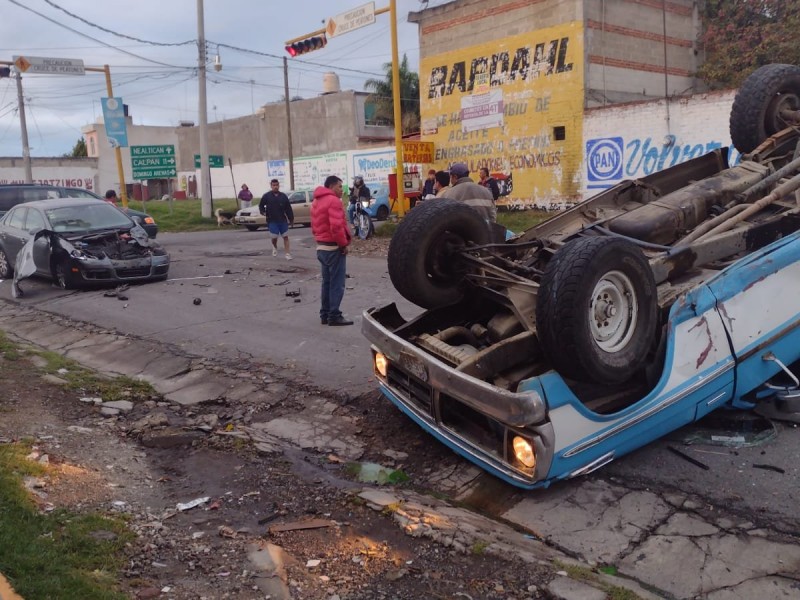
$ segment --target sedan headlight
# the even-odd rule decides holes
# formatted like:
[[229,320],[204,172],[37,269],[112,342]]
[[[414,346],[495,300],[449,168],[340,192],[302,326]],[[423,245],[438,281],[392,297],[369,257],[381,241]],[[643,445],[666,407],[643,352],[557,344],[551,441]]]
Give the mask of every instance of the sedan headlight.
[[143,223],[151,225],[155,225],[155,221],[151,216],[147,216],[143,218]]
[[81,250],[77,249],[73,249],[70,253],[70,257],[80,260],[85,260],[89,257]]

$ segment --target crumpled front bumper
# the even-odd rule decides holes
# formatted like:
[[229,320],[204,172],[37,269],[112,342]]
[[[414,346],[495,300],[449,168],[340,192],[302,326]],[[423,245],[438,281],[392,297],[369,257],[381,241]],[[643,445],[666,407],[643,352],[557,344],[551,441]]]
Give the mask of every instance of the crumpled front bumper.
[[[382,392],[404,412],[438,439],[473,462],[502,479],[521,487],[538,487],[547,474],[552,460],[554,444],[554,431],[548,420],[545,401],[536,390],[513,392],[500,388],[460,372],[393,333],[403,321],[394,304],[385,307],[369,309],[363,312],[362,333],[372,343],[373,353],[379,352],[387,357],[389,364],[387,376],[376,373]],[[534,443],[536,451],[536,471],[525,470],[514,465],[505,452],[491,447],[486,435],[470,436],[466,429],[446,422],[447,405],[459,403],[468,408],[458,412],[473,415],[472,421],[490,423],[485,433],[494,432],[507,447],[508,436],[516,432],[529,437]]]

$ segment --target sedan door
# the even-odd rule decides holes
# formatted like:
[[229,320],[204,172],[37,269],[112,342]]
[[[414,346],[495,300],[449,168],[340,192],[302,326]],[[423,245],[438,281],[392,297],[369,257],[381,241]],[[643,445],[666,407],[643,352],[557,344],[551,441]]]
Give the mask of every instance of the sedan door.
[[[33,257],[37,272],[41,274],[49,275],[51,271],[50,267],[51,247],[49,236],[42,236],[34,242]],[[44,217],[39,210],[32,208],[28,208],[25,223],[25,228],[29,237],[38,231],[48,228]]]
[[29,236],[25,230],[25,217],[28,209],[22,206],[16,206],[6,215],[0,228],[0,244],[5,252],[9,262],[12,267],[16,267],[16,257]]
[[303,225],[310,225],[311,221],[310,215],[311,201],[311,192],[307,191],[296,191],[290,193],[288,197],[294,214],[294,224]]

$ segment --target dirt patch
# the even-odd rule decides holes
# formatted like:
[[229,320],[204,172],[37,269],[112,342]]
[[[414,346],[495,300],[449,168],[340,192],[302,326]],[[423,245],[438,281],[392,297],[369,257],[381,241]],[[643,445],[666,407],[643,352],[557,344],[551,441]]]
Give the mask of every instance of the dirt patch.
[[385,260],[388,254],[388,247],[392,237],[381,237],[373,236],[366,240],[362,240],[358,238],[354,238],[349,249],[349,254],[356,256],[376,258]]
[[[130,413],[104,417],[93,403],[81,400],[81,394],[43,380],[25,352],[15,360],[0,358],[0,387],[7,391],[0,403],[0,444],[28,437],[58,470],[46,483],[42,500],[49,506],[66,507],[79,512],[93,510],[126,513],[138,537],[120,581],[132,598],[265,598],[265,591],[247,551],[255,545],[276,544],[286,552],[286,580],[292,599],[457,598],[538,598],[549,573],[544,569],[487,555],[479,545],[461,553],[429,540],[407,536],[388,515],[369,509],[355,494],[364,486],[350,481],[342,463],[332,457],[288,449],[280,454],[261,454],[240,438],[206,435],[195,413],[154,400],[135,406]],[[393,466],[408,472],[413,482],[416,474],[455,459],[453,455],[409,425],[394,407],[378,399],[377,393],[363,396],[346,408],[364,416],[361,435],[367,444],[366,457],[386,463],[386,442],[425,458],[408,465],[398,460]],[[330,526],[270,533],[270,526],[303,522],[312,518]],[[132,424],[148,415],[162,424],[142,435]],[[223,419],[237,414],[235,407],[204,407],[203,412],[216,410]],[[207,501],[186,510],[177,510],[178,504],[208,497]],[[302,400],[300,391],[287,406]]]

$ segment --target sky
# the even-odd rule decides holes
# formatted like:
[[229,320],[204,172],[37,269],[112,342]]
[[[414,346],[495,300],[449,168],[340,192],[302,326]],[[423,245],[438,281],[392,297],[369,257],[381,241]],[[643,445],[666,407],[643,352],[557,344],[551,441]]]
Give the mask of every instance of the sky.
[[[99,2],[95,0],[0,0],[0,60],[12,61],[14,56],[53,57],[83,60],[86,66],[110,65],[114,96],[123,98],[135,125],[177,126],[182,119],[198,123],[198,47],[197,0],[148,0]],[[324,27],[325,20],[366,3],[362,0],[204,0],[204,27],[208,50],[207,101],[209,122],[252,114],[259,106],[282,99],[284,93],[282,59],[286,54],[284,41]],[[100,98],[107,95],[104,74],[87,72],[85,76],[23,75],[22,79],[29,144],[32,157],[60,156],[70,151],[81,136],[81,127],[97,121],[102,115]],[[326,47],[289,60],[290,96],[312,97],[321,93],[324,73],[337,72],[342,89],[362,90],[365,79],[383,77],[383,64],[391,60],[389,13],[377,16],[375,24],[329,39]],[[15,78],[4,78],[0,80],[0,156],[22,156],[22,147]],[[417,26],[407,22],[408,12],[446,3],[450,0],[397,0],[400,57],[405,52],[413,69],[418,71],[419,49]],[[376,9],[388,6],[388,0],[375,0]],[[216,72],[213,65],[218,54],[223,68]]]

